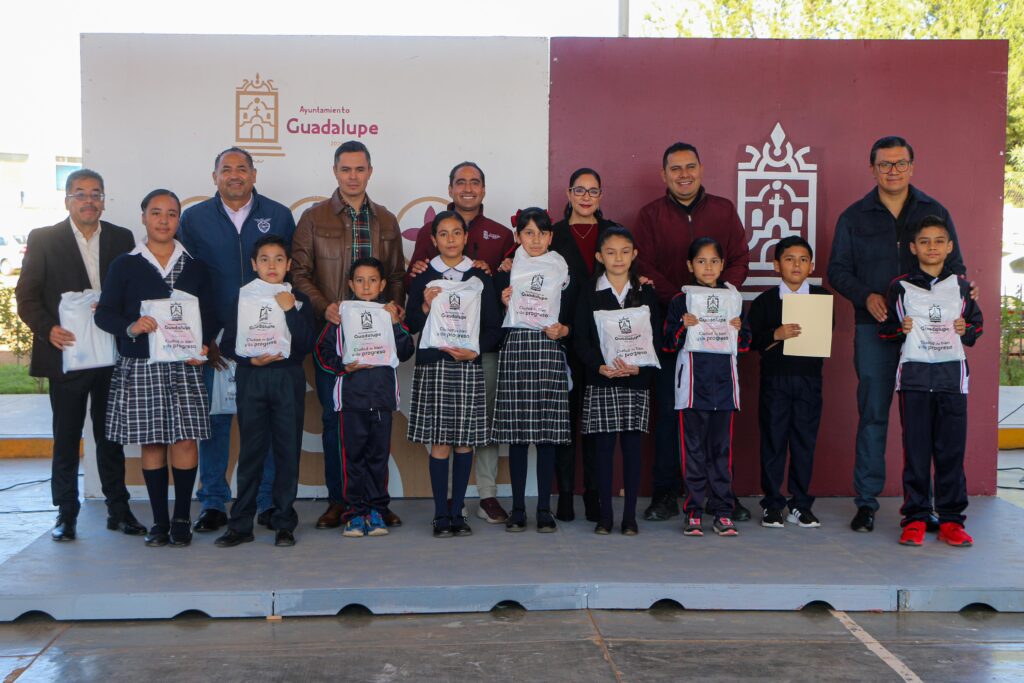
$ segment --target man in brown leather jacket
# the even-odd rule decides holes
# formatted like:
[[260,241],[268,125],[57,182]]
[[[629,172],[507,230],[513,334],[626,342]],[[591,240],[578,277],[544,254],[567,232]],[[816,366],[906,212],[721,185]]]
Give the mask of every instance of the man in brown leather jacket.
[[[384,207],[371,201],[366,194],[366,188],[373,171],[369,151],[360,141],[347,141],[335,150],[333,171],[339,187],[330,198],[307,209],[300,218],[292,240],[293,284],[310,298],[319,327],[327,321],[340,325],[339,302],[348,296],[348,271],[353,261],[364,256],[373,256],[383,263],[388,281],[387,296],[400,306],[404,306],[405,297],[403,281],[405,265],[401,235],[396,217]],[[323,443],[325,478],[330,506],[317,522],[317,528],[336,528],[341,524],[346,507],[343,464],[339,448],[339,425],[332,394],[336,377],[318,368],[316,372],[317,393],[323,408]],[[401,525],[399,517],[388,510],[383,517],[388,526]]]

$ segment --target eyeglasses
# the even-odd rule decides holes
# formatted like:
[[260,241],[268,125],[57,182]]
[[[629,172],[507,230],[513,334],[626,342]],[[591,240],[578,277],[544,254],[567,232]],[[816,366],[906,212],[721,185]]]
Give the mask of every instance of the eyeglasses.
[[590,196],[595,198],[601,196],[602,192],[601,188],[587,188],[580,186],[575,186],[569,189],[576,196],[581,197],[586,194],[589,194]]
[[85,193],[85,192],[80,191],[75,193],[67,195],[67,197],[73,199],[78,202],[92,201],[95,202],[101,202],[105,199],[105,194],[100,192]]
[[876,167],[881,173],[885,174],[889,173],[894,169],[901,173],[906,172],[909,168],[912,162],[906,159],[895,162],[883,161],[877,163]]

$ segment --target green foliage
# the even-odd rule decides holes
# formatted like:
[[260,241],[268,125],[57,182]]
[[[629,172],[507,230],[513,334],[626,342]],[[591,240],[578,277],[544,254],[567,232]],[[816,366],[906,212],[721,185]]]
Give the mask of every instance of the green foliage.
[[35,394],[48,392],[47,379],[36,378],[29,376],[27,365],[0,365],[0,395],[7,394]]
[[1019,289],[1015,296],[1001,296],[1001,306],[1000,385],[1009,386],[1019,386],[1024,385],[1024,303],[1022,303],[1022,293]]
[[15,356],[20,361],[31,352],[33,337],[32,332],[18,316],[16,310],[15,291],[14,287],[0,287],[0,343],[6,346]]
[[[1007,132],[1008,171],[1021,176],[1007,178],[1007,195],[1012,196],[1011,189],[1024,189],[1024,113],[1024,0],[805,0],[684,0],[680,2],[656,2],[644,17],[641,29],[642,35],[671,35],[687,37],[769,38],[923,39],[1004,39],[1009,41]],[[1023,195],[1017,204],[1024,205]]]

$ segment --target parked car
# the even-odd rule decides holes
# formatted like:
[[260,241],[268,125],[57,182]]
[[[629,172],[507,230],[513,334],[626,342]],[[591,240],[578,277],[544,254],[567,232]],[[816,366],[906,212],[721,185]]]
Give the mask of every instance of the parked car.
[[0,233],[0,274],[5,276],[10,275],[17,270],[21,269],[24,256],[27,249],[26,243],[28,238],[24,235],[9,233]]

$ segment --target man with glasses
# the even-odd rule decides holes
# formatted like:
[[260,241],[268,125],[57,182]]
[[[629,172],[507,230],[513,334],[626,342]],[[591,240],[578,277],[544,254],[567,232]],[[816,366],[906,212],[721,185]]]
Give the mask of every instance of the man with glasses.
[[[697,149],[691,144],[677,141],[663,153],[661,176],[667,188],[665,195],[641,208],[633,227],[638,257],[638,273],[651,279],[664,312],[673,296],[693,280],[685,265],[690,244],[699,237],[713,237],[723,246],[725,263],[720,280],[740,288],[748,275],[749,254],[745,232],[734,205],[730,200],[706,192],[702,184],[703,168]],[[681,444],[675,407],[674,380],[677,355],[659,352],[661,369],[655,381],[655,399],[657,406],[652,500],[644,515],[646,521],[666,520],[679,514],[678,495],[682,487]],[[737,501],[732,520],[745,521],[750,519],[750,512]]]
[[[452,201],[447,208],[460,214],[468,226],[468,239],[465,254],[475,262],[474,266],[492,274],[497,272],[498,266],[515,245],[511,230],[483,215],[483,202],[486,192],[484,172],[473,161],[464,161],[454,166],[449,175],[448,193]],[[497,499],[498,448],[494,443],[476,449],[475,457],[476,479],[480,501],[477,516],[489,523],[497,524],[506,522],[507,514]],[[406,287],[413,278],[426,270],[431,259],[439,255],[432,239],[429,220],[418,233],[406,280]],[[485,352],[481,360],[485,379],[487,414],[493,413],[497,376],[497,352]]]
[[78,497],[79,446],[88,406],[90,413],[96,447],[97,467],[108,511],[107,528],[131,535],[141,535],[146,531],[129,509],[129,494],[125,484],[125,460],[122,446],[107,440],[105,433],[105,421],[112,366],[63,373],[62,351],[75,343],[74,334],[60,325],[58,308],[62,294],[100,288],[111,262],[118,256],[134,249],[136,240],[130,230],[100,220],[105,204],[103,178],[92,170],[80,169],[67,177],[65,203],[69,217],[53,226],[36,229],[29,233],[22,271],[16,286],[18,314],[33,332],[30,372],[31,376],[48,378],[53,430],[52,476],[51,483],[52,501],[59,511],[52,538],[62,542],[75,540],[80,503]]
[[[855,500],[858,510],[851,523],[853,531],[870,532],[874,527],[874,517],[885,481],[885,456],[888,422],[901,346],[879,338],[877,325],[886,318],[887,308],[885,294],[891,281],[917,262],[909,247],[912,228],[927,216],[938,216],[946,222],[955,249],[945,262],[956,273],[962,275],[965,270],[952,218],[941,204],[910,184],[914,169],[914,150],[903,137],[888,136],[875,141],[870,152],[870,171],[877,185],[840,215],[834,235],[828,270],[828,278],[833,288],[853,304],[855,316],[854,361],[858,379],[857,397],[859,418],[856,440],[854,478]],[[930,531],[939,529],[936,519],[929,523]]]

